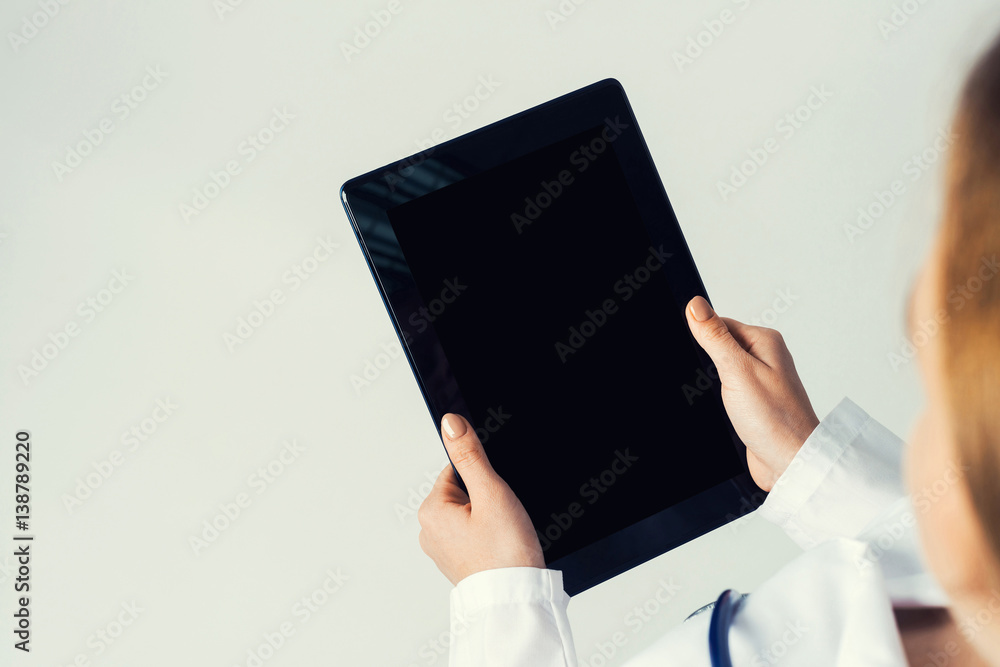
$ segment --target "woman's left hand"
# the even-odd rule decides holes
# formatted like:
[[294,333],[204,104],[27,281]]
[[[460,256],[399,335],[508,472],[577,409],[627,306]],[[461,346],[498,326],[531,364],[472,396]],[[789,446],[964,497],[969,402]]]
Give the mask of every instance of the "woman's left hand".
[[474,430],[462,416],[449,413],[442,419],[442,437],[451,460],[465,484],[468,494],[459,486],[450,464],[442,471],[418,512],[418,519],[422,529],[418,539],[423,550],[454,585],[468,576],[484,570],[512,567],[530,567],[545,568],[543,553],[533,526],[521,503],[503,479],[494,471]]

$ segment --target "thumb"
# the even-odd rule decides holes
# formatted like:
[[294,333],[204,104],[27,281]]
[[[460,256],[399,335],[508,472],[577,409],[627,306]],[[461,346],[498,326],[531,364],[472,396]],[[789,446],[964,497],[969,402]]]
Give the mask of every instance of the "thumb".
[[442,420],[442,437],[449,457],[456,470],[465,482],[470,498],[483,488],[495,482],[497,476],[490,463],[483,447],[475,431],[464,417],[453,413],[447,413]]
[[704,297],[696,296],[689,303],[685,311],[690,329],[695,339],[712,359],[721,374],[732,368],[739,358],[747,353],[733,336],[723,319],[717,315]]

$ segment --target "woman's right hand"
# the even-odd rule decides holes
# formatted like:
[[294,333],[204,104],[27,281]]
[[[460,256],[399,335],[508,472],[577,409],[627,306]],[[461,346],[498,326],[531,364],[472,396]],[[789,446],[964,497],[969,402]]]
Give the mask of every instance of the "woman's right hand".
[[765,491],[770,491],[802,445],[819,423],[781,334],[776,330],[748,325],[729,318],[719,317],[703,297],[699,296],[691,300],[685,310],[692,335],[714,361],[721,383],[721,394],[727,412],[737,433],[746,446],[749,470],[756,484]]

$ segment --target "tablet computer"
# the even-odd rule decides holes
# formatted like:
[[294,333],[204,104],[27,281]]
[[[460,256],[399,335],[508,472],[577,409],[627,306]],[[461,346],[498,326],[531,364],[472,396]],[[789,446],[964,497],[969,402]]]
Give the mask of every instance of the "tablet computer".
[[492,465],[521,500],[536,529],[549,567],[562,571],[566,593],[573,595],[749,512],[766,497],[748,474],[745,451],[724,410],[714,366],[689,333],[683,309],[694,295],[707,295],[621,84],[609,78],[347,181],[341,189],[342,201],[436,427],[448,411],[464,415],[479,434]]

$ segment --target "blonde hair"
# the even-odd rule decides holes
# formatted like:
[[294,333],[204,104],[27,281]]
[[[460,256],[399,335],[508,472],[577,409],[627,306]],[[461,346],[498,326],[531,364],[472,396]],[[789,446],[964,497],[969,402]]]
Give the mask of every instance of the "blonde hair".
[[952,419],[958,457],[963,465],[970,497],[993,557],[994,566],[983,574],[994,581],[1000,581],[1000,277],[997,273],[1000,259],[1000,43],[998,39],[978,63],[965,84],[955,122],[956,144],[948,166],[947,199],[940,239],[942,280],[936,287],[950,319],[941,332],[941,359],[945,394]]

